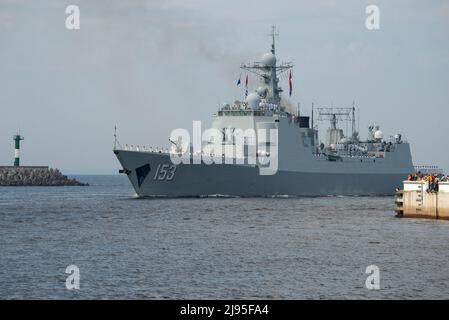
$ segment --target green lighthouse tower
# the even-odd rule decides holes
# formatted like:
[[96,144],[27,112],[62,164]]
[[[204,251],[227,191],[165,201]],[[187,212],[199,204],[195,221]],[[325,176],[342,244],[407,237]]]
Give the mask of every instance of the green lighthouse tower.
[[25,139],[19,134],[13,136],[13,140],[15,141],[15,154],[14,165],[15,167],[19,167],[20,165],[20,141]]

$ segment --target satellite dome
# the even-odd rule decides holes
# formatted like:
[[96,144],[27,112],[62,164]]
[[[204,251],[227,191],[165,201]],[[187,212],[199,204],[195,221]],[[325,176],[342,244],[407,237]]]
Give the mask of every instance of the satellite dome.
[[246,101],[248,104],[248,106],[254,109],[259,107],[259,104],[261,100],[261,98],[255,91],[247,96]]
[[380,130],[376,130],[378,131],[375,131],[374,135],[374,139],[378,140],[382,140],[383,138],[383,132]]
[[262,58],[262,63],[267,66],[272,67],[276,65],[276,57],[273,53],[269,52],[269,53],[264,54]]
[[260,87],[257,88],[256,92],[257,92],[259,96],[263,97],[266,96],[268,89],[268,88],[260,86]]

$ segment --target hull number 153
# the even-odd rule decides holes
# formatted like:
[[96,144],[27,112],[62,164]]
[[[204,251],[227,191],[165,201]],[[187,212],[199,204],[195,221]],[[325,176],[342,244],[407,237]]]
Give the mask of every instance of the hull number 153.
[[159,164],[154,175],[153,180],[164,181],[169,181],[173,180],[176,170],[177,166],[173,165],[165,164]]

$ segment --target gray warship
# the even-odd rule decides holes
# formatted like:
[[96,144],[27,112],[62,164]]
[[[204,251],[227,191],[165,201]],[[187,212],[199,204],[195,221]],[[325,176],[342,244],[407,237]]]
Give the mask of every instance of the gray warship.
[[[138,197],[188,197],[221,196],[262,197],[350,195],[392,195],[409,173],[414,172],[409,143],[396,133],[385,140],[379,125],[369,125],[367,139],[362,140],[356,127],[355,106],[347,108],[313,108],[310,116],[301,115],[299,106],[294,110],[279,84],[280,78],[292,69],[292,63],[278,63],[275,48],[275,33],[273,28],[271,50],[262,56],[261,61],[242,65],[242,69],[255,75],[258,79],[258,87],[241,101],[237,99],[233,104],[223,103],[214,115],[211,127],[219,136],[211,134],[209,139],[201,140],[200,144],[183,140],[181,136],[172,135],[169,148],[162,149],[128,145],[122,146],[118,143],[116,135],[113,151],[122,167],[120,172],[127,175]],[[242,152],[228,152],[227,150],[237,145],[236,135],[231,134],[236,130],[240,132],[255,132],[244,137]],[[319,139],[317,121],[329,121],[330,125],[325,134],[323,141]],[[351,129],[345,133],[338,125],[343,121],[349,122]],[[275,170],[269,170],[272,163],[275,163]]]

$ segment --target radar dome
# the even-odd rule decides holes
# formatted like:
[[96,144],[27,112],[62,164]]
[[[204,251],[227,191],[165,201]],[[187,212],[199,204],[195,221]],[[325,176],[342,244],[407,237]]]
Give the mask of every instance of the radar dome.
[[264,87],[260,86],[262,87],[258,87],[256,91],[261,97],[265,97],[267,93],[268,89],[269,88]]
[[383,132],[380,130],[376,130],[378,131],[375,131],[374,135],[374,139],[378,140],[382,140],[383,138]]
[[276,65],[276,57],[273,53],[269,52],[269,53],[264,54],[262,58],[262,63],[267,66],[272,67]]
[[246,101],[248,104],[248,106],[254,109],[258,108],[259,106],[260,100],[261,102],[261,98],[255,91],[247,96]]

